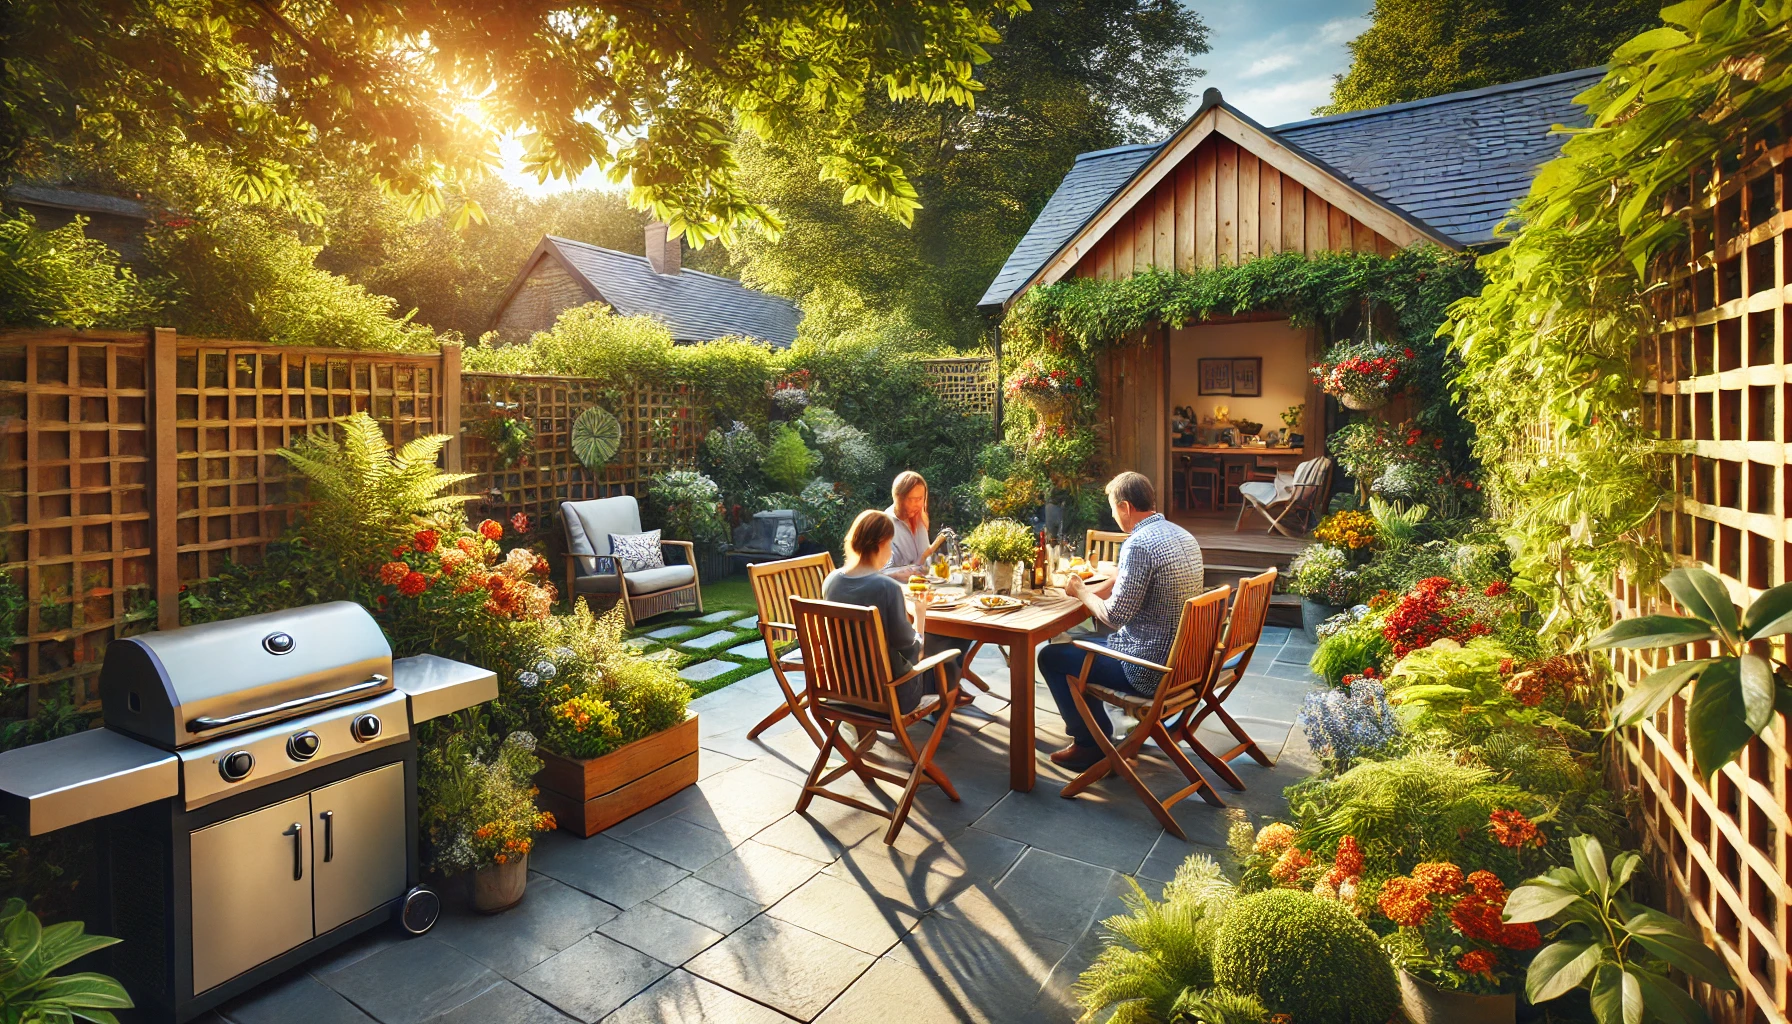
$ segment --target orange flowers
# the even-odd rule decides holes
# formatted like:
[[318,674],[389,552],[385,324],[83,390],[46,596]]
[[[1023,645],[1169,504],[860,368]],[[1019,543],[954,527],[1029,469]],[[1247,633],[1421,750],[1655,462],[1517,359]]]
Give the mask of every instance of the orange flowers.
[[1530,845],[1541,847],[1547,842],[1535,824],[1519,811],[1502,809],[1491,812],[1489,828],[1497,842],[1504,846],[1515,849]]
[[439,532],[433,529],[425,529],[415,532],[413,539],[413,546],[417,552],[426,554],[434,552],[439,545],[440,537]]
[[1291,886],[1298,882],[1301,872],[1312,864],[1312,856],[1306,852],[1290,845],[1281,855],[1269,871],[1270,877],[1282,885]]
[[1428,896],[1429,891],[1426,885],[1414,879],[1405,877],[1389,878],[1383,885],[1378,900],[1379,909],[1390,920],[1402,927],[1419,927],[1430,917],[1434,908]]
[[1260,854],[1280,853],[1294,843],[1297,833],[1293,826],[1282,822],[1275,822],[1263,828],[1257,835],[1254,847],[1254,851]]
[[413,571],[409,565],[401,561],[391,561],[382,565],[378,571],[378,577],[381,583],[390,586],[395,586]]
[[503,526],[494,520],[488,519],[481,522],[478,528],[478,533],[487,540],[498,541],[503,535]]
[[1482,974],[1491,980],[1493,969],[1497,963],[1497,957],[1491,950],[1472,950],[1462,955],[1456,962],[1457,967],[1471,974]]
[[1360,878],[1364,867],[1364,860],[1361,850],[1353,836],[1347,835],[1340,840],[1334,859],[1334,864],[1325,877],[1324,882],[1327,887],[1336,890],[1347,882],[1354,882]]
[[402,596],[409,597],[416,597],[427,591],[429,584],[429,579],[422,573],[410,571],[395,585]]
[[1460,891],[1464,881],[1463,873],[1459,867],[1450,862],[1432,862],[1415,865],[1410,877],[1422,885],[1429,894],[1450,895]]

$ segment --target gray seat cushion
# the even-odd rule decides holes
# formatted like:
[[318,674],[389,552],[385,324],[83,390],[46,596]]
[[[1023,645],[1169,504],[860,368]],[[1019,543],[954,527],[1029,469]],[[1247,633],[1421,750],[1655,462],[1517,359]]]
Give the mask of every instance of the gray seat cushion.
[[[695,569],[687,563],[627,573],[624,577],[630,596],[656,593],[695,582]],[[582,594],[616,594],[616,579],[614,575],[602,574],[575,577],[575,589]]]
[[[622,495],[617,497],[561,503],[562,519],[569,551],[577,560],[580,573],[588,575],[601,572],[609,573],[610,534],[640,534],[642,530],[638,502],[634,496]],[[587,590],[581,585],[580,592],[595,592]],[[614,592],[613,580],[609,591]]]

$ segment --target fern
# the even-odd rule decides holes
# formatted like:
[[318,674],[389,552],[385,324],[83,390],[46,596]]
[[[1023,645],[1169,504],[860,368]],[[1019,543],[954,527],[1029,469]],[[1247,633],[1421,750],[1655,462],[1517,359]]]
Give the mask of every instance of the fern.
[[1377,525],[1377,537],[1389,548],[1402,548],[1416,540],[1419,524],[1428,517],[1430,510],[1428,506],[1419,504],[1403,507],[1398,503],[1386,501],[1378,496],[1370,496],[1369,507]]
[[[1254,1019],[1247,1016],[1213,1017],[1213,1013],[1235,1008],[1234,1003],[1188,1003],[1188,1012],[1179,1016],[1177,1008],[1192,993],[1204,993],[1212,987],[1211,948],[1216,912],[1230,902],[1236,892],[1212,859],[1198,854],[1186,860],[1165,888],[1163,902],[1154,901],[1129,877],[1132,893],[1123,898],[1130,912],[1104,920],[1108,945],[1077,981],[1078,996],[1086,1011],[1079,1021],[1103,1020],[1108,1024],[1168,1024],[1175,1021],[1201,1021],[1210,1024],[1243,1024]],[[1195,1009],[1210,1013],[1210,1017],[1194,1016]]]
[[1254,996],[1216,989],[1201,991],[1185,989],[1171,1006],[1168,1021],[1172,1024],[1267,1024],[1269,1013]]
[[431,435],[416,438],[394,452],[380,424],[363,412],[337,421],[337,438],[324,428],[278,452],[307,481],[312,506],[304,530],[312,546],[336,557],[344,567],[363,566],[381,560],[394,539],[407,533],[416,518],[446,514],[459,508],[474,496],[441,493],[473,475],[440,471],[437,462],[449,436]]
[[1335,778],[1302,787],[1289,795],[1300,802],[1297,810],[1302,838],[1320,846],[1349,834],[1358,840],[1370,865],[1385,871],[1403,871],[1423,860],[1452,858],[1466,835],[1484,835],[1490,811],[1502,808],[1534,808],[1538,802],[1519,787],[1498,781],[1493,770],[1481,764],[1461,762],[1455,754],[1439,749],[1421,749],[1391,760],[1362,763]]

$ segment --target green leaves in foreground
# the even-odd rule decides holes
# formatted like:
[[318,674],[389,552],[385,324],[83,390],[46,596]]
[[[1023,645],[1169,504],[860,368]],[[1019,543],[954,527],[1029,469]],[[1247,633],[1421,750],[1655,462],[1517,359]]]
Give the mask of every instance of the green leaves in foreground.
[[87,935],[81,922],[65,922],[44,927],[21,899],[9,899],[0,910],[0,1021],[70,1021],[77,1018],[102,1024],[117,1024],[111,1010],[133,1006],[128,995],[115,979],[96,973],[80,973],[52,977],[49,973],[88,954],[119,942],[115,938]]
[[1557,867],[1513,890],[1502,915],[1510,923],[1554,921],[1553,942],[1540,950],[1527,969],[1526,996],[1533,1004],[1549,1001],[1580,987],[1588,987],[1592,1011],[1599,1024],[1642,1024],[1645,1020],[1672,1024],[1710,1024],[1706,1012],[1666,973],[1670,967],[1722,990],[1736,988],[1721,958],[1681,921],[1625,898],[1624,891],[1641,860],[1634,852],[1621,852],[1608,862],[1599,841],[1584,835],[1571,838],[1574,867]]
[[1721,579],[1705,570],[1681,568],[1668,573],[1662,583],[1689,615],[1656,614],[1621,620],[1590,640],[1593,648],[1657,649],[1710,641],[1720,649],[1717,656],[1675,663],[1653,673],[1634,686],[1613,715],[1614,727],[1631,726],[1652,716],[1673,696],[1692,684],[1687,717],[1688,740],[1697,768],[1707,780],[1771,724],[1775,710],[1792,710],[1792,671],[1748,650],[1750,644],[1792,632],[1792,582],[1767,591],[1739,616]]

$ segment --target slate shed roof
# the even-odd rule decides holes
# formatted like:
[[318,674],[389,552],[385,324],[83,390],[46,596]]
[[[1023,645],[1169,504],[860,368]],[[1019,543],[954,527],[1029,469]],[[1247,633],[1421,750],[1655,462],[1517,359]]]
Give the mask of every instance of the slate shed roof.
[[47,185],[15,184],[5,189],[3,197],[16,203],[71,210],[82,213],[92,213],[147,220],[150,216],[148,208],[141,202],[116,196],[82,191]]
[[[1587,69],[1263,129],[1336,177],[1462,246],[1488,245],[1499,220],[1526,194],[1537,167],[1558,154],[1563,138],[1550,130],[1554,124],[1584,124],[1586,112],[1571,100],[1602,77],[1604,68]],[[1165,143],[1158,142],[1081,154],[980,300],[980,306],[998,306],[1009,300],[1118,194]]]
[[[622,315],[652,315],[666,323],[676,342],[706,341],[729,336],[746,336],[782,348],[794,342],[801,314],[790,301],[746,287],[736,280],[685,268],[678,274],[656,274],[644,256],[621,252],[565,238],[546,236],[537,251],[549,250],[602,301]],[[537,262],[531,258],[528,269]]]

